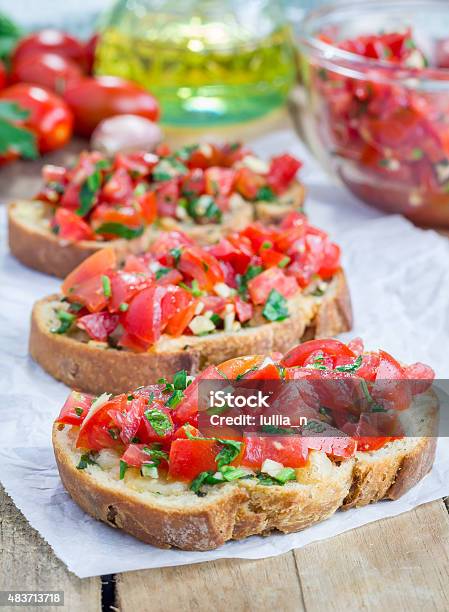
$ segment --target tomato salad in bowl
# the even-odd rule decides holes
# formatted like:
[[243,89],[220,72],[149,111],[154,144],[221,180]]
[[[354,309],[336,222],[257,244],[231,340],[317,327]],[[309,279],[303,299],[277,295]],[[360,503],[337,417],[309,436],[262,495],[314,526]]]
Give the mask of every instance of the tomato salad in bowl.
[[13,203],[9,211],[9,240],[12,253],[26,265],[63,278],[84,259],[107,243],[122,253],[140,251],[147,247],[159,230],[181,230],[203,243],[213,242],[226,230],[241,229],[255,218],[278,222],[291,209],[302,209],[304,189],[295,177],[302,164],[287,153],[265,162],[240,143],[228,144],[201,144],[189,146],[173,151],[165,144],[158,146],[155,152],[118,153],[112,159],[96,151],[82,153],[72,167],[43,166],[44,185],[33,201]]
[[306,17],[299,37],[304,81],[308,94],[308,110],[304,111],[304,127],[312,147],[334,169],[346,186],[364,201],[389,212],[400,212],[421,224],[449,225],[449,75],[446,49],[448,20],[446,2],[414,0],[406,5],[401,1],[352,3],[325,8]]
[[[201,247],[187,235],[178,231],[161,233],[145,254],[128,256],[122,265],[112,248],[100,250],[82,263],[64,280],[61,296],[51,296],[38,302],[34,308],[30,347],[32,356],[50,373],[73,387],[101,390],[126,389],[177,371],[180,363],[192,371],[249,349],[286,350],[296,338],[298,342],[309,327],[312,334],[335,333],[349,329],[352,321],[349,295],[340,259],[340,248],[321,230],[311,225],[302,213],[292,212],[279,226],[268,226],[255,222],[239,232],[233,231],[214,245]],[[130,353],[143,357],[129,364]],[[108,368],[102,366],[108,359],[112,360]],[[69,367],[69,355],[75,362]]]
[[[278,529],[285,532],[296,531],[328,516],[340,507],[360,506],[382,498],[396,498],[400,481],[404,484],[400,494],[418,482],[432,466],[435,447],[429,436],[435,426],[436,400],[430,388],[434,377],[433,369],[420,363],[405,367],[385,351],[366,351],[360,338],[345,344],[332,338],[307,342],[292,349],[284,357],[280,354],[239,357],[208,368],[194,379],[182,370],[172,378],[119,395],[104,394],[97,398],[77,392],[71,393],[54,424],[53,441],[59,470],[68,491],[87,512],[148,542],[161,546],[196,547],[195,542],[154,537],[151,524],[142,532],[121,508],[131,506],[139,517],[139,523],[150,523],[163,515],[174,533],[178,530],[166,504],[182,507],[184,524],[190,524],[201,508],[202,500],[212,505],[231,485],[241,491],[232,529],[224,540]],[[238,381],[261,383],[273,380],[286,385],[299,380],[306,382],[295,408],[299,415],[306,408],[309,420],[300,427],[266,429],[256,433],[228,427],[227,435],[217,428],[217,436],[201,431],[200,385],[205,381],[232,383]],[[423,458],[423,471],[418,470],[405,482],[408,457]],[[255,499],[260,517],[254,524],[252,514],[244,511],[245,502]],[[330,378],[339,384],[339,393],[327,395],[321,385]],[[221,525],[226,534],[226,514],[235,512],[235,504],[227,500],[226,510],[220,513]],[[203,530],[211,528],[211,517],[200,513]],[[297,511],[285,521],[271,523],[267,516],[284,516]],[[413,431],[409,431],[402,415],[412,413]],[[145,496],[151,506],[139,507],[139,495]],[[355,389],[364,401],[354,404]],[[153,504],[163,504],[155,516]],[[212,548],[224,541],[211,539],[215,544],[203,548]],[[384,417],[380,428],[378,417],[382,410]],[[284,512],[272,512],[280,503]],[[110,520],[111,507],[116,520]]]

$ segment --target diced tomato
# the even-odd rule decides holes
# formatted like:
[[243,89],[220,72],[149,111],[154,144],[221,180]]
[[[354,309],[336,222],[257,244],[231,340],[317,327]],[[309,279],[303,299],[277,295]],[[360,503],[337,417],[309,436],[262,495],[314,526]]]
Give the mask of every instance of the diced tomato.
[[301,344],[288,351],[281,361],[281,364],[286,367],[299,366],[303,366],[311,354],[320,351],[323,355],[327,355],[333,358],[346,357],[352,359],[356,358],[355,354],[347,345],[340,341],[335,339],[316,339]]
[[277,157],[275,157],[271,160],[270,167],[267,179],[268,184],[278,196],[288,188],[295,177],[297,172],[301,168],[302,163],[288,154],[284,154]]
[[116,396],[110,400],[90,410],[87,416],[84,420],[80,428],[76,443],[76,448],[85,448],[91,450],[100,450],[103,448],[114,448],[121,444],[120,440],[112,436],[110,430],[115,425],[109,413],[121,412],[125,410],[127,402],[127,397],[125,394]]
[[356,356],[363,354],[364,350],[364,343],[362,339],[363,338],[357,337],[347,343],[348,348],[350,348]]
[[127,303],[139,292],[152,286],[154,282],[154,275],[148,268],[145,273],[139,272],[127,272],[119,270],[110,276],[111,286],[111,297],[109,301],[108,307],[111,312],[116,312],[120,310],[120,306]]
[[124,169],[133,176],[139,175],[141,178],[147,176],[158,161],[158,156],[154,154],[143,151],[135,151],[137,152],[123,153],[117,153],[114,160],[114,169]]
[[181,191],[184,196],[192,198],[193,197],[198,197],[204,194],[206,190],[206,182],[204,172],[201,168],[196,168],[191,170],[182,178],[181,183]]
[[144,396],[134,397],[130,402],[128,399],[125,407],[121,406],[119,410],[110,409],[108,414],[113,419],[114,423],[120,430],[120,438],[125,445],[130,444],[139,430],[144,412],[147,407],[147,401]]
[[263,265],[265,268],[276,267],[284,267],[290,262],[290,258],[283,253],[270,248],[267,249],[261,248],[260,252],[260,256],[262,260]]
[[201,302],[202,302],[204,306],[203,308],[203,312],[212,311],[213,313],[220,314],[222,313],[226,305],[226,300],[220,296],[210,295],[206,295],[201,298]]
[[166,288],[159,286],[153,286],[138,293],[130,302],[129,307],[124,316],[123,325],[126,331],[146,343],[153,344],[159,340],[161,334],[162,320],[162,300],[166,293]]
[[178,269],[184,274],[193,279],[197,280],[199,287],[208,291],[212,290],[215,285],[224,281],[224,275],[218,261],[212,255],[201,248],[196,246],[184,248],[178,264]]
[[276,364],[272,363],[266,363],[260,367],[247,373],[243,375],[243,380],[282,380],[281,372],[280,368]]
[[194,316],[197,301],[190,293],[179,287],[171,286],[166,293],[162,301],[162,328],[166,330],[169,334],[176,337],[182,334]]
[[354,438],[358,451],[373,451],[378,450],[383,447],[387,443],[391,441],[392,437],[374,437],[376,436],[361,437],[359,436]]
[[144,220],[147,224],[153,223],[156,218],[157,214],[157,202],[156,195],[154,191],[148,191],[138,198],[138,203],[140,207],[142,216]]
[[189,437],[202,437],[200,431],[196,428],[188,423],[187,423],[177,429],[173,436],[173,439],[189,439]]
[[67,177],[67,169],[62,166],[58,166],[50,164],[45,164],[42,169],[42,178],[45,183],[55,183],[64,184]]
[[175,258],[171,252],[176,249],[182,249],[185,247],[195,245],[194,241],[181,231],[162,232],[150,246],[149,252],[155,256],[164,266],[174,267],[176,263]]
[[143,341],[129,333],[125,331],[121,336],[118,342],[118,346],[128,349],[131,351],[138,353],[142,352],[146,352],[149,348],[151,344]]
[[106,248],[98,251],[85,260],[67,276],[62,286],[62,291],[65,296],[69,296],[71,289],[84,282],[114,269],[117,263],[115,250],[111,248]]
[[229,236],[226,238],[221,239],[219,243],[209,248],[209,252],[220,261],[229,262],[237,274],[245,274],[253,255],[251,244],[247,238],[242,236]]
[[404,372],[405,377],[412,382],[411,385],[413,395],[423,393],[431,387],[435,377],[435,373],[432,368],[424,364],[418,362],[405,367]]
[[354,439],[348,435],[342,435],[338,430],[323,422],[320,422],[320,425],[326,428],[317,436],[304,436],[303,438],[304,442],[309,449],[321,451],[336,459],[341,459],[353,457],[356,451],[356,443]]
[[235,308],[237,317],[240,322],[243,323],[251,319],[253,315],[253,308],[252,304],[243,300],[237,295],[234,299]]
[[200,382],[210,380],[223,380],[224,376],[220,374],[216,366],[208,366],[201,374],[197,376],[193,382],[188,386],[184,393],[184,397],[182,401],[176,409],[172,411],[172,417],[174,422],[178,425],[182,425],[188,422],[193,424],[197,422],[198,416],[198,391]]
[[105,183],[101,191],[101,199],[114,204],[121,204],[121,205],[129,203],[132,199],[134,186],[129,174],[125,168],[117,168],[112,174]]
[[234,186],[237,192],[241,194],[246,200],[255,200],[260,189],[262,187],[267,184],[265,178],[246,167],[243,167],[236,170]]
[[170,269],[169,271],[165,273],[157,279],[156,283],[163,286],[170,285],[177,285],[183,278],[182,274],[178,270],[174,269]]
[[97,313],[85,315],[77,319],[76,325],[87,333],[91,339],[102,342],[106,342],[109,336],[116,328],[119,322],[119,316],[108,312],[97,312]]
[[[164,443],[169,442],[173,436],[174,428],[171,412],[161,401],[154,400],[150,407],[147,403],[144,407],[144,411],[140,426],[137,432],[137,436],[139,439],[149,443],[155,442]],[[161,415],[165,421],[164,426],[162,427],[153,426],[152,422],[145,415],[146,410],[154,411]]]
[[219,165],[220,161],[220,152],[216,144],[201,144],[191,152],[189,159],[185,162],[188,167],[192,169],[195,168],[200,168],[204,170],[209,167]]
[[256,469],[260,469],[264,461],[268,459],[282,463],[285,467],[298,468],[302,467],[307,464],[309,451],[301,436],[269,436],[261,437],[250,435],[244,436],[244,454],[241,463],[245,466]]
[[139,273],[148,274],[150,271],[144,259],[144,258],[136,256],[132,254],[126,257],[125,264],[123,270],[124,272],[133,273]]
[[340,267],[340,258],[341,250],[339,246],[327,240],[324,244],[324,249],[321,264],[317,272],[319,276],[323,279],[328,279],[335,275]]
[[[136,229],[140,227],[142,222],[139,213],[134,207],[129,205],[123,206],[115,206],[113,207],[109,204],[99,204],[94,210],[91,216],[91,224],[97,234],[99,234],[99,230],[103,224],[113,223],[122,225],[129,228]],[[109,239],[118,238],[116,234],[103,231],[102,230],[101,235]]]
[[412,399],[412,386],[408,381],[401,365],[389,354],[381,350],[379,352],[380,361],[377,369],[376,378],[371,393],[373,399],[381,404],[385,409],[404,410],[408,408]]
[[169,475],[173,480],[191,481],[203,471],[215,471],[217,468],[216,457],[222,446],[214,440],[199,438],[195,440],[185,439],[180,438],[173,441],[170,449],[169,462]]
[[299,290],[295,278],[286,276],[282,270],[278,268],[269,268],[249,281],[248,284],[248,291],[252,301],[255,304],[264,304],[268,298],[270,292],[274,289],[286,298],[292,297]]
[[149,448],[144,444],[130,444],[124,453],[121,458],[127,465],[132,467],[141,468],[142,464],[147,463],[151,460],[150,455],[144,451],[144,448]]
[[274,244],[277,236],[277,232],[272,228],[266,226],[258,222],[249,225],[240,233],[244,236],[249,239],[255,252],[259,252],[262,246],[268,243]]
[[59,238],[71,241],[91,240],[95,240],[95,235],[89,225],[78,215],[74,212],[66,208],[58,207],[51,222],[52,230],[56,233]]
[[293,210],[286,215],[282,220],[280,224],[280,229],[285,230],[290,229],[294,227],[302,227],[308,225],[308,221],[306,215],[296,210]]
[[103,275],[99,275],[79,283],[72,287],[68,290],[67,297],[70,301],[83,304],[91,313],[95,313],[99,312],[105,308],[109,299],[104,293],[103,280]]
[[229,168],[215,167],[211,167],[205,170],[206,193],[212,196],[221,196],[228,197],[231,193],[233,188],[235,176],[235,171]]
[[232,380],[242,376],[249,371],[260,366],[266,359],[264,355],[246,355],[248,356],[234,358],[226,361],[217,366],[218,372],[226,378]]
[[62,408],[59,416],[56,421],[60,423],[77,426],[80,426],[87,415],[95,396],[80,393],[76,391],[72,391],[68,397]]
[[178,179],[174,178],[159,184],[156,190],[157,210],[160,217],[175,217],[180,193]]

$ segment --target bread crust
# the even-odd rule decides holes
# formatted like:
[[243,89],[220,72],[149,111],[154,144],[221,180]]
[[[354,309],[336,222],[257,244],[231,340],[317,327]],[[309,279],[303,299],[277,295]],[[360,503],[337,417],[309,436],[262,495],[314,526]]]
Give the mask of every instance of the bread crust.
[[125,482],[99,479],[94,473],[77,469],[74,454],[68,443],[67,426],[55,424],[53,428],[53,444],[58,468],[64,485],[74,501],[90,515],[130,534],[147,543],[164,548],[174,547],[186,550],[206,550],[219,547],[230,539],[240,539],[253,535],[267,535],[275,530],[285,533],[297,532],[327,518],[338,510],[362,506],[383,499],[396,499],[414,487],[430,470],[434,460],[438,417],[438,398],[432,390],[416,398],[411,408],[413,418],[425,416],[425,424],[421,430],[431,435],[394,441],[379,450],[367,453],[357,452],[356,457],[333,463],[320,451],[310,451],[315,460],[315,470],[304,468],[308,474],[302,478],[297,470],[299,482],[289,483],[285,486],[266,486],[243,480],[213,488],[213,494],[199,499],[187,490],[173,503],[163,495],[142,493],[126,486]]
[[314,327],[314,320],[323,308],[327,311],[328,327],[322,322],[321,327],[326,333],[333,334],[349,330],[346,324],[337,328],[335,324],[336,318],[330,315],[341,299],[347,304],[348,310],[346,322],[351,320],[350,300],[344,272],[340,271],[331,282],[325,295],[319,299],[299,295],[297,299],[290,302],[291,316],[286,320],[243,329],[237,332],[212,334],[208,336],[183,336],[179,338],[163,337],[149,352],[141,353],[99,347],[62,335],[51,333],[47,311],[52,302],[58,299],[56,295],[45,298],[34,305],[32,313],[29,346],[30,354],[49,374],[72,388],[97,395],[105,391],[118,394],[140,386],[156,382],[161,377],[170,377],[183,368],[194,375],[211,364],[217,364],[234,357],[247,354],[268,354],[274,351],[285,352],[305,335],[309,326]]
[[161,231],[181,230],[201,245],[215,243],[224,233],[241,230],[259,216],[266,223],[279,222],[284,215],[293,209],[301,208],[304,196],[304,187],[299,183],[295,182],[278,204],[260,202],[250,203],[240,198],[238,204],[231,212],[224,214],[221,224],[208,224],[202,225],[177,221],[169,218],[161,219],[157,226],[147,228],[141,237],[131,240],[119,239],[106,242],[85,240],[77,242],[71,242],[61,239],[50,231],[49,224],[44,221],[50,217],[51,207],[43,202],[27,201],[20,201],[10,204],[8,208],[8,237],[10,252],[25,266],[59,278],[64,278],[85,259],[104,246],[113,247],[121,258],[131,253],[144,252]]
[[294,483],[284,486],[263,486],[249,481],[224,485],[214,494],[199,499],[191,494],[180,503],[175,505],[167,503],[162,495],[145,496],[128,488],[104,484],[85,471],[77,469],[72,457],[66,447],[60,430],[56,424],[53,429],[53,446],[61,479],[67,491],[78,505],[93,517],[122,530],[147,543],[163,548],[174,547],[185,550],[208,550],[216,548],[232,539],[240,539],[254,534],[266,535],[273,531],[288,533],[301,530],[329,517],[337,510],[349,488],[351,480],[351,460],[341,466],[335,466],[332,476],[308,485]]

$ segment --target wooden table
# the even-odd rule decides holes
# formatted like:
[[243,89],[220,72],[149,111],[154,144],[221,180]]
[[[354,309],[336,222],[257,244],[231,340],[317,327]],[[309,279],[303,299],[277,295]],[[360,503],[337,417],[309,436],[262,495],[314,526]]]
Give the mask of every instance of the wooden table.
[[[224,560],[181,567],[146,570],[110,576],[80,580],[68,571],[37,532],[31,527],[0,486],[0,590],[63,590],[65,594],[65,610],[72,612],[95,612],[101,610],[120,610],[124,612],[158,612],[215,610],[232,612],[264,610],[321,612],[363,610],[393,610],[398,611],[449,610],[449,499],[432,502],[403,515],[371,524],[326,541],[315,543],[275,558],[257,561]],[[0,171],[0,198],[4,202],[17,197],[26,197],[38,190],[39,162],[30,164],[18,163]],[[285,116],[281,113],[239,129],[237,139],[249,138],[269,129],[289,124]],[[168,140],[176,143],[194,141],[196,137],[189,131],[168,134]],[[73,144],[68,152],[54,155],[52,160],[57,161],[86,145],[79,142]],[[212,136],[232,137],[229,130],[217,130]]]

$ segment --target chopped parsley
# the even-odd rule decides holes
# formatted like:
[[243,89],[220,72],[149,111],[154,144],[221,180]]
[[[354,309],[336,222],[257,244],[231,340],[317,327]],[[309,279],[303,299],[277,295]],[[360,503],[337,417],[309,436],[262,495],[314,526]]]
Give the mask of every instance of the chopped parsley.
[[181,287],[190,293],[195,297],[200,297],[204,295],[204,293],[199,287],[198,281],[194,278],[191,283],[191,286],[186,285],[183,281],[178,283],[180,287]]
[[110,298],[112,294],[111,287],[111,283],[110,278],[106,275],[102,275],[101,278],[103,293],[106,298]]
[[75,315],[61,309],[60,309],[55,312],[57,317],[60,322],[60,327],[51,329],[51,333],[64,334],[70,329],[75,319]]
[[354,362],[350,364],[346,364],[339,366],[335,367],[335,370],[341,372],[354,372],[359,369],[362,364],[362,359],[363,361],[362,355],[359,355]]
[[74,410],[77,416],[81,417],[84,411],[85,410],[81,407],[77,406],[74,409]]
[[128,464],[125,461],[121,460],[120,461],[120,467],[119,476],[120,480],[123,480],[125,476],[125,474],[128,468]]
[[127,303],[121,303],[119,306],[119,310],[122,312],[126,312],[128,310],[129,306]]
[[181,402],[184,397],[184,393],[182,390],[176,389],[175,389],[171,395],[165,403],[166,406],[171,409],[175,409]]
[[100,169],[96,168],[92,174],[88,176],[81,186],[79,197],[80,201],[80,206],[75,212],[81,217],[86,216],[94,206],[98,192],[101,186],[101,174]]
[[121,223],[115,222],[107,222],[99,226],[95,231],[96,234],[109,234],[123,238],[129,240],[139,237],[143,234],[144,230],[144,226],[142,225],[136,228],[131,228]]
[[242,442],[232,440],[228,440],[216,439],[219,443],[224,445],[220,451],[215,458],[217,465],[219,469],[224,466],[229,464],[240,454],[242,447]]
[[155,272],[155,276],[156,280],[158,280],[170,272],[173,269],[166,267],[161,267]]
[[77,466],[76,465],[77,469],[81,470],[85,469],[90,465],[96,465],[95,461],[92,457],[90,453],[86,453],[81,455],[80,460]]
[[169,251],[170,255],[174,258],[175,262],[176,265],[181,257],[182,251],[180,247],[175,247],[177,248],[174,248]]
[[256,200],[268,201],[270,202],[276,200],[276,196],[273,191],[269,186],[262,186],[258,191],[256,195]]
[[176,372],[173,378],[173,386],[175,390],[179,390],[183,391],[187,388],[188,384],[187,378],[187,374],[186,370],[183,370]]

